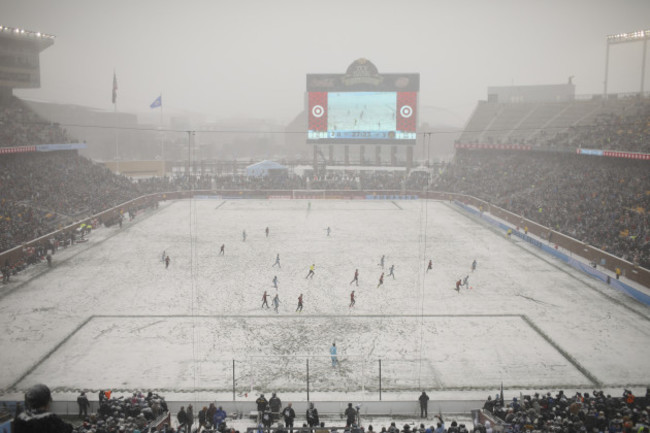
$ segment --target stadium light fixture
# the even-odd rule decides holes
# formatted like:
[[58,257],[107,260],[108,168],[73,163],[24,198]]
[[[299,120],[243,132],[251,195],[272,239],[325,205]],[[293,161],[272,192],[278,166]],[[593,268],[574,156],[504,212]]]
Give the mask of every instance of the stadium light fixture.
[[632,42],[645,39],[650,38],[650,30],[643,30],[627,33],[621,33],[607,36],[607,42],[610,44],[615,43],[619,43]]
[[16,28],[0,25],[0,32],[6,32],[18,35],[43,39],[54,39],[56,36],[40,32],[36,32],[18,28]]

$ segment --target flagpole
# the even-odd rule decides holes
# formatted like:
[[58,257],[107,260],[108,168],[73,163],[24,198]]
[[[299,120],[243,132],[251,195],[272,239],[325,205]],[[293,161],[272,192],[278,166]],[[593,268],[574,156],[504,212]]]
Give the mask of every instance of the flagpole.
[[119,152],[118,131],[117,128],[117,100],[116,96],[117,86],[115,70],[114,69],[113,88],[113,94],[114,116],[114,136],[116,152],[116,173],[118,174],[120,173]]
[[[162,173],[164,177],[166,174],[166,167],[164,149],[164,134],[162,128],[163,130],[163,107],[161,102],[160,121],[160,128],[161,154],[161,158],[163,166]],[[162,92],[160,92],[160,99],[162,96]]]

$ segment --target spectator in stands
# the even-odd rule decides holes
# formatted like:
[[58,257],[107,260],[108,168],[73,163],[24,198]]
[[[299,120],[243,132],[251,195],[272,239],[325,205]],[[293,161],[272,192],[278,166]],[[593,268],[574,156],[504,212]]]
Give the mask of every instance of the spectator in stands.
[[86,392],[81,392],[79,396],[77,397],[77,401],[79,410],[79,414],[78,416],[82,419],[88,416],[88,409],[90,405],[89,401],[85,393]]
[[282,403],[280,398],[278,397],[277,397],[276,393],[272,393],[272,397],[269,400],[269,407],[274,421],[278,420],[280,416],[280,411],[282,407]]
[[182,406],[177,414],[177,421],[179,426],[179,430],[183,429],[187,426],[188,420],[186,411],[184,406]]
[[65,422],[55,414],[50,412],[51,397],[51,393],[48,387],[43,384],[37,384],[28,389],[25,395],[25,410],[15,419],[13,432],[18,433],[71,433],[73,430],[73,426]]
[[306,412],[306,419],[309,426],[309,427],[313,427],[318,426],[320,422],[318,412],[319,411],[315,408],[313,403],[309,403],[309,406]]
[[213,424],[215,429],[223,429],[223,427],[221,426],[225,426],[225,421],[227,417],[227,414],[225,410],[220,406],[219,406],[215,413],[213,417]]
[[188,433],[192,433],[192,426],[194,422],[194,418],[193,407],[191,404],[189,404],[186,411],[186,417],[187,421],[186,423],[187,425],[187,429]]
[[217,409],[215,403],[210,403],[209,406],[206,416],[206,422],[212,424],[216,429],[214,418],[214,416],[217,411]]
[[265,399],[264,394],[260,394],[260,396],[256,401],[257,408],[258,414],[258,422],[261,422],[263,413],[267,410],[268,406],[268,402],[266,398]]
[[203,428],[207,428],[207,424],[206,419],[207,421],[207,416],[208,408],[204,406],[199,412],[198,414],[198,418],[199,426],[196,433],[200,433]]
[[292,408],[292,404],[290,401],[287,406],[284,408],[282,412],[284,419],[286,427],[288,428],[290,433],[293,433],[293,430],[294,420],[296,416],[294,409]]
[[420,417],[423,418],[427,418],[428,416],[428,404],[429,398],[425,391],[422,391],[422,393],[419,397],[420,413]]
[[350,402],[344,413],[346,417],[346,427],[350,427],[354,424],[356,423],[356,419],[357,413],[353,406],[351,402]]

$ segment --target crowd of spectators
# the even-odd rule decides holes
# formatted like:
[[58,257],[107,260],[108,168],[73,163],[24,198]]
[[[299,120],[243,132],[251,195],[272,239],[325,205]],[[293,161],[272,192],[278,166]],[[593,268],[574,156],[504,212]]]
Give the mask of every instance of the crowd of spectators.
[[3,155],[0,161],[0,252],[17,246],[51,232],[65,224],[87,217],[140,196],[137,186],[126,177],[114,175],[106,168],[78,155],[73,150],[63,152],[42,152]]
[[78,398],[81,422],[73,431],[77,433],[111,433],[126,432],[130,433],[139,432],[146,433],[152,423],[168,411],[167,403],[163,397],[150,391],[145,395],[141,392],[134,392],[131,396],[111,398],[111,391],[100,390],[98,395],[99,405],[97,412],[86,415],[82,413],[83,398]]
[[[301,176],[284,174],[265,177],[250,177],[242,175],[212,175],[161,177],[133,181],[79,155],[76,151],[36,152],[3,155],[0,159],[0,253],[56,230],[61,227],[146,194],[193,190],[332,190],[355,191],[369,190],[420,191],[426,188],[472,195],[642,266],[650,268],[650,249],[647,210],[650,204],[648,162],[545,152],[508,152],[459,149],[454,162],[431,183],[428,174],[416,170],[408,175],[399,171],[382,171],[338,172]],[[604,139],[609,147],[622,148],[649,143],[650,105],[643,98],[624,114],[598,122],[599,128],[576,129],[571,134],[570,142]],[[47,125],[15,98],[11,97],[0,104],[1,120],[11,127],[2,128],[2,134],[13,134],[12,139],[0,145],[20,145],[67,140],[63,131],[55,125]],[[25,132],[31,128],[35,129],[33,134]]]
[[70,143],[70,141],[64,129],[60,128],[59,125],[53,124],[44,120],[26,106],[22,101],[12,96],[0,97],[0,147],[9,147],[29,145]]
[[[644,153],[650,153],[650,97],[635,96],[621,100],[607,101],[596,100],[574,102],[588,107],[593,114],[584,115],[587,118],[577,118],[571,126],[558,128],[552,127],[519,131],[517,128],[521,120],[538,112],[544,113],[544,102],[535,105],[539,110],[526,111],[531,109],[529,104],[507,104],[513,107],[521,107],[520,117],[511,120],[510,126],[506,123],[497,130],[489,129],[494,122],[505,122],[500,116],[510,116],[510,111],[500,112],[490,115],[496,118],[484,125],[485,130],[476,130],[466,131],[456,143],[468,145],[519,145],[530,146],[547,150],[572,150],[578,148]],[[538,119],[539,125],[552,124],[557,115],[554,111],[546,112],[547,118]],[[485,113],[481,111],[487,105],[479,105],[475,116],[485,117]],[[570,102],[566,102],[566,110],[570,109]]]
[[645,153],[650,153],[650,98],[630,100],[629,104],[625,105],[623,111],[607,112],[599,114],[593,123],[585,125],[577,125],[569,127],[568,130],[555,134],[547,134],[548,137],[543,144],[550,147],[571,147]]
[[[471,427],[453,420],[448,425],[441,413],[429,418],[426,414],[420,413],[420,423],[407,422],[400,428],[395,421],[376,429],[367,421],[363,424],[359,413],[360,406],[349,403],[341,417],[346,423],[335,421],[337,427],[326,428],[313,402],[309,403],[302,426],[293,426],[296,415],[290,402],[283,406],[276,393],[268,402],[262,393],[256,401],[258,418],[250,428],[260,433],[325,433],[336,430],[346,433],[491,433],[496,432],[512,433],[650,433],[650,386],[644,396],[635,396],[632,391],[625,389],[619,398],[597,390],[566,395],[561,389],[554,396],[550,391],[545,394],[521,395],[508,402],[504,400],[503,393],[488,397],[483,406],[483,417],[474,416]],[[135,392],[128,396],[115,397],[110,391],[98,391],[99,405],[96,413],[88,413],[89,400],[83,391],[77,399],[79,413],[75,428],[51,412],[52,395],[46,385],[36,384],[25,393],[25,407],[17,405],[14,420],[16,433],[34,433],[56,431],[72,433],[199,433],[239,433],[233,428],[227,426],[226,420],[240,418],[235,414],[230,418],[223,409],[214,402],[195,413],[191,404],[181,407],[173,420],[164,398],[153,392]],[[434,420],[434,424],[427,426],[430,420]]]
[[549,391],[544,396],[537,393],[513,399],[505,405],[498,394],[495,399],[488,397],[483,409],[491,413],[504,423],[506,432],[548,433],[552,432],[563,433],[648,433],[650,426],[650,387],[643,398],[636,397],[630,390],[625,390],[619,398],[597,390],[582,393],[578,392],[574,396],[565,395],[562,390],[553,396]]
[[650,268],[650,221],[648,217],[650,208],[650,169],[647,161],[560,154],[494,151],[460,150],[456,155],[455,161],[430,187],[435,190],[460,193],[474,196],[646,268]]

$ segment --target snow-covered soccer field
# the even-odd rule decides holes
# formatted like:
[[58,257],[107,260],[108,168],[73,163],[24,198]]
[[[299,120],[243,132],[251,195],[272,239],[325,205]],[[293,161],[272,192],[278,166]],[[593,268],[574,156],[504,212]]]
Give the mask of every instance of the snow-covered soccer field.
[[[303,391],[308,361],[311,392],[377,392],[380,359],[382,391],[497,389],[501,382],[508,388],[532,389],[646,386],[650,373],[650,309],[602,283],[581,274],[515,239],[507,239],[448,203],[419,201],[312,200],[310,211],[306,200],[188,200],[168,203],[119,227],[101,228],[91,234],[89,242],[54,254],[54,268],[38,274],[34,269],[20,276],[0,294],[1,389],[21,389],[40,381],[56,389],[155,389],[169,392],[232,391],[234,362],[237,392]],[[335,341],[341,366],[332,368],[328,350]],[[454,291],[455,281],[469,274],[469,288]],[[295,312],[299,294],[305,296],[303,313]],[[269,294],[270,309],[261,309],[263,291]],[[167,270],[161,259],[164,250],[172,259]],[[281,303],[277,314],[271,301],[277,292]],[[358,268],[360,285],[349,284]],[[311,280],[305,278],[312,263],[316,274]],[[351,290],[356,294],[356,306],[349,308]],[[387,276],[390,265],[395,265],[395,278]],[[433,260],[433,270],[426,272],[427,260]],[[277,291],[272,284],[274,275],[279,279]],[[272,267],[279,253],[281,267]],[[384,285],[376,287],[383,270]],[[477,269],[471,272],[471,261],[477,260]],[[225,244],[225,255],[219,255],[220,245]],[[384,269],[378,264],[385,255]]]

